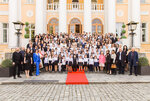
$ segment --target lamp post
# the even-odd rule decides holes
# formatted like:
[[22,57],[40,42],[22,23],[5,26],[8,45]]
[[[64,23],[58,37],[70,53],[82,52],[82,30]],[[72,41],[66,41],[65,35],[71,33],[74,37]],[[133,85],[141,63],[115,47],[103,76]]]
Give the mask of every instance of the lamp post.
[[19,21],[15,22],[13,22],[15,30],[18,31],[16,33],[18,38],[17,39],[17,46],[20,47],[20,35],[23,33],[20,32],[23,28],[24,23],[23,23]]
[[128,30],[132,32],[128,35],[131,35],[132,39],[131,43],[132,41],[131,46],[131,47],[135,46],[132,44],[134,43],[133,40],[135,34],[137,34],[133,32],[136,30],[138,22],[130,21],[132,22],[130,22],[126,25],[128,25]]

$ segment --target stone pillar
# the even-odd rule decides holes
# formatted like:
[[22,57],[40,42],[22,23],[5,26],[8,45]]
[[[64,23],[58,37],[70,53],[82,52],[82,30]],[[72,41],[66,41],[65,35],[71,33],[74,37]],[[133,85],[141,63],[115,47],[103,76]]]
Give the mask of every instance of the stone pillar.
[[[116,34],[116,0],[106,0],[107,11],[106,9],[107,13],[107,32],[110,33]],[[105,13],[106,13],[106,12],[105,11]]]
[[107,16],[108,8],[108,4],[107,6],[108,2],[107,4],[108,0],[104,0],[104,34],[108,33],[108,14]]
[[16,22],[18,19],[19,21],[18,16],[17,10],[18,12],[17,7],[18,9],[18,0],[9,0],[9,32],[8,45],[10,48],[14,48],[17,47],[17,39],[16,30],[15,30],[13,22]]
[[46,33],[46,25],[45,27],[46,21],[45,22],[46,19],[46,12],[45,14],[46,10],[46,2],[45,1],[47,0],[36,0],[36,16],[35,29],[35,34],[37,35],[41,34]]
[[66,5],[67,7],[66,3],[67,5],[67,0],[59,0],[59,33],[63,32],[61,33],[67,33],[67,10],[66,7],[67,9]]
[[88,32],[92,33],[92,24],[91,11],[91,0],[84,0],[84,31],[90,33]]
[[[138,26],[137,24],[137,29],[133,32],[137,33],[134,35],[134,40],[133,40],[134,42],[133,46],[137,48],[140,48],[141,46],[141,35],[140,31],[141,33],[140,28],[141,23],[140,8],[140,0],[128,0],[128,5],[129,3],[128,8],[128,17],[129,15],[128,19],[129,23],[131,21],[139,22]],[[131,42],[131,37],[130,40]]]

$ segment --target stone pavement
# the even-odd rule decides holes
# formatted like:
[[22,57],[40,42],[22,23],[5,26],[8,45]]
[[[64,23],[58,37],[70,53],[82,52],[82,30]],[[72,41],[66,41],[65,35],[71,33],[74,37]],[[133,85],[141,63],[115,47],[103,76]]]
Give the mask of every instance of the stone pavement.
[[[133,76],[135,75],[129,76],[128,74],[122,75],[116,74],[118,75],[110,75],[102,73],[86,73],[87,78],[90,84],[94,84],[97,83],[95,84],[100,83],[98,84],[105,83],[150,83],[150,76]],[[33,76],[28,79],[27,79],[23,73],[22,78],[13,79],[13,77],[7,78],[0,78],[0,84],[5,83],[23,83],[21,82],[32,80],[32,81],[34,80],[35,81],[40,80],[45,81],[43,80],[47,81],[45,80],[50,81],[57,81],[57,83],[61,84],[65,84],[67,76],[67,73],[44,73],[40,74],[40,76]]]
[[[150,101],[150,76],[133,76],[135,75],[130,76],[126,74],[127,75],[109,75],[102,73],[86,73],[87,78],[90,84],[88,85],[65,85],[65,83],[67,75],[66,73],[43,73],[39,75],[41,76],[32,76],[31,78],[27,79],[26,80],[25,75],[22,75],[22,78],[13,79],[12,77],[8,78],[0,78],[0,84],[1,82],[0,89],[0,101]],[[23,83],[26,81],[30,81],[28,80],[37,81],[39,80],[44,81],[58,81],[54,83]]]
[[12,84],[14,85],[0,85],[0,101],[150,101],[150,84],[98,84],[80,85],[74,85],[54,84],[28,84],[16,85]]

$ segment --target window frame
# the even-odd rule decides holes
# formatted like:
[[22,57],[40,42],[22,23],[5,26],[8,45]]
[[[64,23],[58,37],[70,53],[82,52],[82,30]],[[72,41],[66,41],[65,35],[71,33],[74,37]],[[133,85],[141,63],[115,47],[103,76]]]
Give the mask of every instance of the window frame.
[[[9,23],[4,23],[0,23],[2,24],[2,44],[8,44],[8,43],[9,39],[8,41],[9,29]],[[4,30],[8,31],[7,32],[6,35],[7,33],[7,39],[6,37],[7,41],[8,42],[4,42]],[[7,25],[7,28],[5,28],[3,27],[4,25],[5,24]]]
[[[148,22],[141,22],[141,40],[142,43],[146,43],[149,42],[148,27],[148,24],[149,26]],[[142,30],[145,29],[146,30],[145,37],[145,41],[142,40],[143,39],[142,34],[143,31]],[[142,28],[142,24],[145,23],[146,25],[146,27],[144,28]]]

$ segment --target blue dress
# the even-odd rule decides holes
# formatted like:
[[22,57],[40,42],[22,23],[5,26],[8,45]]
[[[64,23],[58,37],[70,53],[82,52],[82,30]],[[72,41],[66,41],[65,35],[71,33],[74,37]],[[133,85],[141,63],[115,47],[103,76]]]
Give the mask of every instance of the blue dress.
[[40,74],[39,71],[40,58],[40,54],[38,53],[39,54],[34,53],[33,56],[34,63],[36,64],[36,76],[38,76]]

